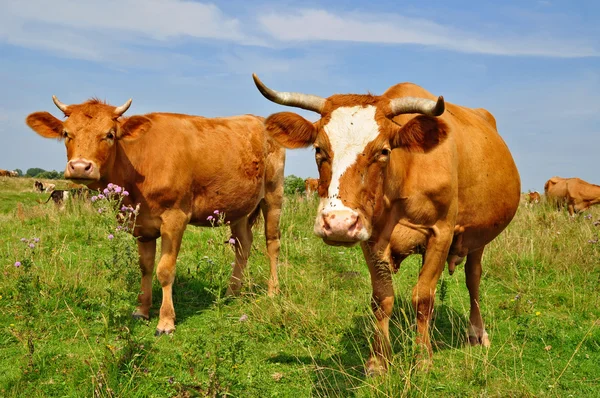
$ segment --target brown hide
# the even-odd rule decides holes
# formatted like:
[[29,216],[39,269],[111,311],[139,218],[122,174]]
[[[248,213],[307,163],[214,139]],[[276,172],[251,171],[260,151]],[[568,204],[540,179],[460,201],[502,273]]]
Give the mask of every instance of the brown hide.
[[175,264],[183,233],[187,224],[212,226],[209,216],[214,216],[215,209],[225,214],[225,222],[230,222],[236,257],[236,261],[228,292],[233,295],[239,291],[252,240],[249,217],[262,207],[271,271],[269,293],[274,294],[278,288],[276,267],[279,250],[279,221],[283,191],[283,172],[285,151],[265,133],[262,118],[250,115],[221,118],[212,118],[166,113],[153,113],[142,116],[120,117],[114,113],[116,108],[94,99],[83,104],[69,106],[64,113],[69,117],[63,123],[45,111],[28,115],[27,124],[44,137],[65,139],[68,161],[65,176],[94,189],[103,189],[109,182],[124,187],[129,193],[124,204],[141,204],[134,233],[139,239],[140,264],[142,271],[142,294],[136,315],[148,318],[151,303],[152,283],[157,238],[161,236],[161,255],[156,272],[163,289],[163,298],[157,332],[170,334],[174,329],[175,314],[172,302],[172,286],[175,275]]
[[[446,111],[439,117],[418,115],[414,113],[394,115],[395,99],[410,97],[430,99],[419,113],[427,114],[440,106],[435,105],[436,97],[417,85],[406,83],[393,86],[381,96],[365,95],[336,95],[320,100],[297,93],[287,93],[278,97],[274,90],[268,89],[255,77],[255,81],[262,94],[272,101],[284,104],[291,98],[290,105],[320,111],[321,119],[313,124],[290,112],[271,115],[266,121],[267,131],[283,145],[292,148],[314,145],[320,176],[319,194],[321,201],[314,231],[328,244],[351,245],[360,242],[371,276],[373,291],[372,307],[377,319],[377,329],[371,357],[367,364],[368,372],[379,373],[387,368],[391,355],[389,339],[389,318],[392,312],[394,297],[391,274],[405,257],[415,253],[424,254],[424,261],[412,299],[417,314],[418,344],[426,350],[421,363],[427,368],[432,354],[429,329],[437,282],[446,262],[451,270],[467,256],[465,269],[471,302],[469,339],[472,344],[490,345],[479,309],[479,286],[483,248],[512,221],[520,200],[520,178],[509,150],[497,131],[494,117],[485,109],[471,109],[446,102]],[[357,151],[356,158],[337,171],[335,149],[348,152],[347,148]],[[356,136],[365,136],[363,150],[356,149],[360,143]],[[374,114],[375,125],[367,120],[369,114]]]

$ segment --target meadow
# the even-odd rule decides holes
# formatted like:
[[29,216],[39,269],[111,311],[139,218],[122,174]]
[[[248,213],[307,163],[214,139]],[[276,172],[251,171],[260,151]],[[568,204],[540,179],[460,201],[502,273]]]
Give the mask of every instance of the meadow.
[[372,378],[366,376],[364,366],[369,353],[374,321],[370,307],[370,277],[359,248],[326,247],[311,231],[318,199],[287,195],[281,223],[280,295],[270,299],[266,294],[268,267],[262,224],[254,227],[254,242],[241,297],[224,298],[234,256],[226,227],[187,229],[178,261],[174,293],[177,331],[171,336],[154,337],[161,297],[160,285],[154,279],[152,320],[134,320],[129,316],[135,305],[139,281],[134,238],[118,230],[112,211],[99,212],[97,203],[69,203],[62,211],[51,203],[42,204],[49,194],[33,193],[31,178],[0,178],[0,397],[166,397],[224,396],[241,397],[465,397],[600,397],[600,206],[574,218],[543,205],[531,207],[521,205],[511,225],[485,250],[481,288],[482,313],[492,344],[490,348],[468,346],[467,334],[469,299],[462,265],[451,277],[445,270],[437,289],[433,329],[434,367],[429,373],[415,370],[414,315],[409,299],[422,259],[414,255],[405,261],[394,278],[396,305],[390,328],[395,361],[388,375]]

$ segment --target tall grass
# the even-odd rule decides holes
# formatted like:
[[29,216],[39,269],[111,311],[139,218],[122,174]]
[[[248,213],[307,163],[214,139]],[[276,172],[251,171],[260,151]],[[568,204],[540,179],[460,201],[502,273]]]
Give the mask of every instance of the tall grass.
[[[32,179],[0,180],[0,396],[323,396],[389,397],[406,396],[521,396],[600,397],[600,242],[600,207],[575,218],[543,206],[520,208],[512,224],[485,250],[481,288],[482,313],[493,345],[489,349],[466,345],[469,303],[462,266],[452,277],[445,272],[439,284],[433,329],[434,367],[430,373],[417,372],[414,367],[414,315],[409,298],[421,265],[418,256],[405,260],[394,280],[396,303],[391,326],[394,365],[388,375],[375,378],[365,377],[364,364],[369,354],[374,322],[371,312],[369,275],[359,248],[344,249],[326,246],[311,233],[317,200],[288,197],[283,208],[280,268],[281,294],[271,300],[266,294],[269,272],[262,226],[254,227],[255,237],[242,297],[224,299],[234,257],[224,228],[187,228],[178,261],[174,293],[178,329],[173,336],[154,337],[161,296],[160,286],[155,280],[152,319],[148,322],[116,316],[109,322],[111,311],[128,312],[134,307],[139,280],[137,265],[125,260],[135,244],[124,236],[107,239],[116,224],[96,212],[98,208],[86,203],[71,203],[62,212],[51,203],[36,203],[48,195],[31,193]],[[32,260],[27,276],[14,262]],[[39,238],[33,253],[21,239]]]

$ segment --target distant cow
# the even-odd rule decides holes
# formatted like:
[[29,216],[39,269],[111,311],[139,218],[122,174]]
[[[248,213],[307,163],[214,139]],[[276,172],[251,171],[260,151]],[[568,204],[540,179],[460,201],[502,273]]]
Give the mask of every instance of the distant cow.
[[9,171],[9,176],[12,177],[18,177],[18,175],[19,175],[17,171]]
[[419,365],[426,368],[431,362],[430,323],[434,306],[436,286],[447,261],[449,270],[466,257],[465,272],[470,298],[469,339],[471,344],[490,345],[480,312],[479,291],[482,255],[487,244],[500,234],[513,218],[520,200],[520,178],[511,153],[497,131],[494,117],[484,109],[474,109],[448,103],[416,85],[409,83],[396,84],[380,96],[371,95],[337,94],[326,98],[299,93],[276,91],[267,87],[254,75],[255,82],[262,95],[273,102],[316,112],[321,120],[312,122],[295,113],[283,112],[270,115],[266,121],[267,131],[287,148],[313,147],[319,174],[319,205],[313,231],[327,244],[341,246],[360,244],[371,276],[373,310],[376,324],[372,355],[367,364],[367,372],[376,374],[386,370],[392,358],[389,334],[389,324],[395,299],[392,275],[408,255],[417,253],[423,255],[423,264],[411,296],[417,320],[416,345],[424,351]]
[[305,193],[307,197],[308,197],[312,196],[315,191],[317,193],[319,180],[315,178],[309,178],[305,179]]
[[[271,273],[268,286],[270,296],[278,290],[277,263],[280,245],[279,221],[283,196],[285,150],[266,134],[263,118],[251,115],[217,118],[211,118],[169,113],[156,113],[127,117],[122,116],[130,106],[131,100],[116,108],[94,98],[82,104],[66,105],[53,96],[54,104],[65,114],[66,120],[59,120],[47,112],[38,112],[27,116],[26,123],[42,137],[64,139],[68,158],[64,177],[94,189],[103,189],[110,183],[123,187],[130,194],[124,198],[124,205],[140,206],[133,233],[137,238],[142,278],[139,305],[134,315],[148,320],[152,301],[152,277],[155,263],[156,241],[161,236],[161,249],[156,274],[162,288],[162,298],[157,333],[172,333],[175,329],[175,310],[173,305],[172,290],[176,272],[175,266],[183,235],[188,224],[211,227],[223,222],[230,225],[236,259],[227,294],[238,294],[252,244],[252,224],[261,210],[265,220],[265,234]],[[218,220],[217,211],[225,217]]]
[[540,203],[541,199],[541,195],[536,191],[531,192],[531,191],[526,194],[526,203],[529,205],[537,204]]
[[600,203],[600,186],[589,183],[579,178],[563,178],[554,176],[545,183],[545,193],[549,201],[555,204],[560,209],[566,205],[569,213],[572,217],[576,213],[587,210],[591,206]]
[[0,169],[0,177],[9,177],[11,176],[10,171],[6,170]]
[[58,206],[62,206],[67,200],[72,199],[82,199],[87,198],[87,194],[88,190],[87,188],[76,188],[78,189],[58,190],[53,190],[51,194],[48,198],[44,203],[48,203],[51,199],[54,203],[54,204]]
[[35,180],[34,183],[34,190],[38,192],[52,192],[55,188],[55,184],[49,183],[50,184],[45,184],[41,181]]

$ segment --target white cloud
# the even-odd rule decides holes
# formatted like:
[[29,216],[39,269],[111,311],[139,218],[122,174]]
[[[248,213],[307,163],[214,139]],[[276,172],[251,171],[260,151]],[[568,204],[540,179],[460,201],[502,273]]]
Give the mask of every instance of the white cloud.
[[381,14],[349,13],[337,15],[325,10],[307,9],[290,12],[269,12],[259,17],[259,21],[267,32],[273,37],[284,42],[321,41],[341,41],[389,44],[411,44],[436,47],[461,52],[513,56],[541,56],[566,58],[598,56],[600,52],[589,41],[578,39],[555,39],[548,36],[546,31],[542,34],[518,35],[500,31],[491,31],[479,33],[465,31],[449,26],[445,26],[425,19],[404,17],[398,14]]
[[0,2],[0,41],[14,45],[54,52],[64,57],[98,61],[108,61],[123,64],[142,64],[146,61],[156,61],[158,57],[147,55],[149,46],[158,49],[172,45],[174,41],[188,38],[199,39],[214,39],[249,45],[261,44],[261,41],[243,32],[241,22],[237,19],[224,15],[216,5],[180,0],[107,0],[103,1],[83,0],[74,1],[62,0],[54,0],[50,2],[43,0],[30,0],[19,2]]

